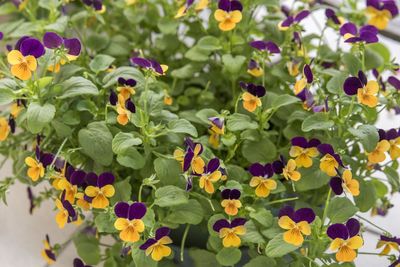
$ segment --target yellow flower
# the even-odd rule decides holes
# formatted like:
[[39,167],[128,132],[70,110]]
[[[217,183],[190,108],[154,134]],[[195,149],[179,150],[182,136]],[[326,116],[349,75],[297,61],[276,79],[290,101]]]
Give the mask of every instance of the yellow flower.
[[296,77],[299,73],[299,65],[301,65],[292,61],[290,61],[286,64],[289,74],[294,77],[295,75]]
[[239,247],[241,243],[240,235],[244,235],[246,232],[246,228],[242,225],[231,228],[223,228],[219,231],[219,235],[223,240],[223,246],[226,247]]
[[202,175],[199,181],[199,185],[201,189],[205,189],[206,192],[210,194],[214,193],[215,189],[214,188],[213,182],[214,183],[221,179],[222,173],[218,170],[215,171],[209,174],[207,173]]
[[290,159],[287,164],[283,169],[283,175],[287,181],[288,180],[297,181],[301,179],[301,175],[300,172],[296,171],[296,167],[297,168],[295,160],[291,159]]
[[390,143],[386,140],[381,140],[377,145],[375,149],[375,150],[370,153],[368,153],[368,160],[369,162],[374,164],[382,162],[386,159],[385,151],[386,153],[390,148]]
[[356,180],[352,178],[352,174],[350,170],[345,170],[343,173],[342,177],[343,181],[343,187],[346,191],[350,193],[354,196],[358,196],[360,194],[359,187],[359,182]]
[[242,203],[237,199],[224,199],[223,201],[222,199],[221,205],[224,209],[225,213],[231,216],[233,216],[237,215],[238,211],[238,209],[242,207]]
[[264,73],[263,69],[259,67],[255,67],[257,68],[249,69],[246,71],[251,75],[255,77],[261,77]]
[[357,254],[355,250],[360,248],[363,244],[363,239],[359,236],[355,236],[347,240],[344,240],[340,238],[337,238],[333,240],[330,246],[330,250],[335,251],[337,251],[336,256],[336,260],[339,262],[351,262],[356,258]]
[[228,31],[233,30],[236,26],[236,24],[240,22],[242,19],[242,13],[238,10],[236,10],[228,12],[221,9],[217,9],[214,14],[214,18],[219,22],[219,29],[223,31]]
[[7,58],[9,64],[12,65],[11,69],[11,73],[18,78],[25,81],[30,79],[32,75],[32,72],[36,70],[37,68],[37,62],[35,57],[31,55],[24,57],[20,51],[16,50],[13,50],[8,53]]
[[122,125],[126,125],[129,121],[129,117],[131,113],[125,106],[125,103],[126,101],[122,94],[118,94],[117,112],[118,114],[117,118],[117,122]]
[[2,141],[6,140],[10,132],[10,127],[6,118],[2,117],[0,117],[0,141]]
[[357,91],[358,102],[368,106],[369,107],[373,108],[374,106],[375,108],[378,103],[378,99],[376,95],[378,93],[379,89],[379,84],[375,81],[368,81],[368,82],[363,88],[359,88]]
[[379,10],[371,6],[369,6],[366,11],[368,16],[369,16],[368,24],[372,25],[379,29],[380,30],[384,30],[387,26],[389,22],[392,17],[392,15],[389,10],[383,9],[384,10]]
[[208,140],[211,146],[215,149],[217,149],[218,148],[220,143],[219,144],[219,139],[220,135],[211,130],[209,131],[210,135]]
[[185,151],[179,148],[178,148],[174,151],[173,155],[174,159],[178,161],[181,165],[181,166],[183,170],[184,159],[185,155]]
[[389,152],[391,159],[394,160],[400,157],[400,137],[398,137],[395,139],[389,140],[390,145]]
[[27,176],[31,178],[34,182],[43,177],[45,172],[45,170],[42,163],[37,161],[31,157],[26,157],[25,160],[26,165],[29,167],[27,171]]
[[92,203],[92,207],[94,208],[103,209],[109,206],[109,202],[108,198],[110,198],[115,195],[115,190],[113,186],[109,184],[106,185],[100,188],[99,187],[91,186],[86,187],[85,192],[86,195],[93,198]]
[[55,203],[58,210],[59,210],[55,218],[57,224],[60,229],[63,229],[68,221],[69,214],[67,210],[59,199],[56,199]]
[[292,146],[289,152],[290,156],[295,158],[295,161],[297,165],[297,167],[302,167],[307,168],[311,167],[313,163],[312,158],[316,157],[319,153],[316,147],[304,148],[297,146]]
[[10,108],[10,113],[13,118],[17,118],[21,111],[22,111],[23,107],[23,106],[17,104],[19,103],[13,103]]
[[60,190],[64,191],[65,189],[65,200],[69,201],[72,205],[74,203],[78,188],[77,185],[73,185],[66,179],[61,179],[58,183],[57,185],[59,189]]
[[46,234],[46,238],[43,242],[44,246],[44,248],[41,252],[41,255],[45,260],[48,264],[49,265],[53,264],[55,261],[55,256],[50,245],[49,238]]
[[117,91],[119,92],[119,95],[121,95],[125,101],[129,99],[133,94],[134,96],[136,92],[134,88],[129,86],[119,86],[121,87],[117,87]]
[[397,241],[396,238],[389,238],[385,237],[384,236],[385,240],[382,240],[382,236],[381,235],[381,240],[378,241],[376,248],[378,249],[383,247],[383,249],[380,254],[380,256],[384,256],[389,254],[390,253],[392,249],[396,251],[400,251],[399,248],[399,244],[396,242],[394,241]]
[[166,91],[166,95],[165,93],[163,101],[165,105],[171,106],[173,103],[173,99]]
[[76,193],[75,197],[77,198],[76,205],[86,211],[90,209],[90,203],[86,201],[84,197],[84,193],[78,192],[80,193]]
[[194,154],[191,162],[191,166],[193,170],[196,174],[202,174],[204,171],[205,163],[204,161],[199,155],[202,149],[202,145],[200,144],[196,144],[193,152]]
[[209,3],[209,0],[199,0],[195,7],[195,11],[199,12],[200,11],[201,11],[208,7]]
[[282,228],[289,231],[285,232],[283,236],[284,241],[288,243],[296,246],[300,246],[303,244],[304,240],[303,234],[307,236],[311,234],[311,228],[308,222],[306,221],[301,221],[297,223],[293,221],[290,217],[285,215],[279,218],[278,225]]
[[320,169],[328,175],[331,176],[331,177],[336,175],[337,173],[336,168],[340,167],[339,166],[339,164],[333,156],[329,154],[327,154],[321,158],[320,163]]
[[257,107],[261,107],[262,105],[260,98],[251,94],[252,93],[244,92],[242,96],[243,102],[243,106],[246,110],[250,112],[254,112],[255,111]]
[[165,245],[173,243],[169,236],[165,236],[161,238],[160,238],[156,243],[148,247],[145,251],[145,252],[147,256],[151,254],[152,259],[156,261],[160,261],[162,258],[167,257],[172,253],[172,251],[170,247],[169,247]]
[[141,219],[137,219],[129,220],[125,218],[119,218],[115,221],[114,226],[117,230],[121,231],[119,235],[120,239],[126,242],[137,242],[140,238],[140,233],[141,233],[145,230],[145,226],[142,220]]
[[303,91],[307,84],[307,79],[304,77],[302,78],[301,79],[296,81],[294,88],[294,92],[296,95],[300,93],[302,91]]
[[276,181],[258,176],[253,176],[250,182],[250,186],[252,187],[256,187],[256,188],[255,192],[256,196],[265,198],[265,197],[269,196],[270,192],[278,187]]

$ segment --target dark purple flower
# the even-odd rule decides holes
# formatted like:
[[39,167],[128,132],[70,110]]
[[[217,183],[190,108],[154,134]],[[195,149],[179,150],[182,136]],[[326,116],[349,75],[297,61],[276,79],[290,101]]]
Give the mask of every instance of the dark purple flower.
[[73,262],[73,267],[91,267],[91,265],[85,265],[81,259],[77,258],[75,258]]
[[88,6],[92,7],[97,11],[103,10],[102,9],[103,5],[102,4],[102,0],[82,0],[83,3]]
[[46,48],[53,49],[59,48],[63,45],[68,51],[67,53],[70,55],[75,56],[79,56],[79,55],[81,51],[81,43],[79,39],[75,38],[66,39],[54,32],[46,32],[43,37],[43,42]]
[[110,104],[114,106],[117,104],[118,100],[118,96],[112,89],[110,93],[109,100]]
[[109,172],[105,172],[101,174],[98,177],[95,173],[91,172],[87,174],[86,173],[85,179],[87,184],[93,186],[100,188],[105,186],[106,185],[110,184],[110,185],[114,183],[115,178],[113,174]]
[[118,84],[122,86],[127,86],[132,87],[136,86],[137,83],[136,80],[132,79],[124,79],[123,77],[119,77],[118,80]]
[[188,138],[186,138],[185,141],[186,146],[186,150],[184,158],[183,171],[185,171],[186,172],[190,167],[193,159],[199,155],[203,152],[203,147],[201,143],[194,143],[192,139]]
[[311,69],[309,65],[307,64],[305,64],[303,68],[303,74],[306,79],[307,79],[307,83],[310,84],[313,82],[313,74]]
[[139,202],[135,202],[135,203],[129,205],[127,202],[118,202],[115,206],[114,211],[117,217],[121,218],[125,218],[130,220],[143,218],[146,213],[147,209],[144,203]]
[[335,24],[340,25],[341,23],[334,10],[332,9],[328,8],[325,10],[325,14],[328,19],[332,20]]
[[266,92],[265,88],[261,85],[256,85],[252,83],[248,83],[240,82],[240,86],[254,96],[261,97],[263,97],[264,96]]
[[71,38],[69,39],[64,39],[64,46],[68,51],[67,53],[70,55],[75,56],[79,56],[79,55],[81,51],[81,43],[79,39],[75,38]]
[[233,228],[235,227],[244,225],[246,223],[246,219],[242,218],[236,218],[229,222],[229,221],[225,219],[221,219],[215,222],[212,229],[218,233],[223,228]]
[[269,178],[273,176],[274,174],[272,164],[268,163],[268,164],[263,165],[259,163],[254,163],[249,167],[249,171],[253,176],[257,176],[265,178]]
[[272,54],[276,53],[280,53],[280,50],[278,46],[274,42],[270,41],[263,41],[259,40],[261,41],[253,41],[249,43],[251,47],[252,47],[261,51],[267,51]]
[[157,61],[149,59],[138,57],[134,57],[130,59],[130,62],[134,65],[136,65],[142,68],[147,69],[153,70],[155,72],[162,75],[164,74],[164,72],[161,66]]
[[24,36],[24,37],[21,38],[19,43],[17,42],[16,46],[18,46],[21,53],[25,56],[31,55],[35,57],[36,58],[38,58],[45,54],[45,49],[42,43],[38,40],[34,38]]
[[392,18],[393,17],[397,16],[399,12],[398,9],[396,2],[393,0],[367,0],[367,7],[372,7],[378,10],[388,10],[391,14]]
[[400,81],[397,77],[391,76],[388,79],[389,84],[391,84],[396,90],[400,90]]
[[241,192],[237,189],[224,189],[221,193],[221,197],[224,199],[239,199],[241,195]]
[[291,142],[292,146],[296,146],[304,148],[307,148],[318,147],[321,143],[318,139],[314,138],[307,141],[307,139],[303,137],[295,137],[291,139]]
[[274,173],[278,174],[282,174],[283,172],[283,170],[287,163],[285,157],[284,159],[283,155],[280,155],[279,159],[274,161],[272,164],[272,166]]
[[77,214],[75,210],[69,201],[65,200],[65,190],[64,190],[61,195],[60,200],[61,203],[64,208],[68,213],[68,223],[71,222],[78,220],[77,219]]
[[315,219],[315,214],[313,210],[309,208],[301,208],[295,211],[292,206],[286,206],[280,210],[279,213],[279,218],[283,216],[287,216],[291,219],[296,223],[303,221],[305,221],[309,223],[312,223]]
[[310,15],[310,11],[306,10],[303,10],[293,16],[289,16],[283,21],[279,24],[280,28],[285,28],[289,27],[294,24],[296,24],[300,22],[304,19]]
[[359,71],[358,73],[358,77],[356,77],[352,76],[346,79],[343,85],[343,88],[346,94],[349,95],[356,95],[358,91],[358,89],[362,89],[367,83],[367,79],[365,75],[362,71]]
[[337,238],[342,238],[340,239],[346,240],[358,234],[360,230],[360,224],[358,220],[354,218],[350,218],[346,223],[347,224],[341,224],[339,223],[330,225],[327,230],[327,235],[333,240]]
[[15,120],[11,115],[9,118],[8,124],[10,128],[11,133],[13,133],[14,135],[16,128],[16,124]]
[[377,28],[371,25],[366,25],[361,27],[358,32],[357,26],[353,23],[350,22],[343,24],[340,29],[340,34],[345,38],[345,42],[350,43],[363,42],[363,41],[367,43],[373,43],[378,42],[378,38],[377,36],[378,32]]
[[157,243],[157,241],[164,237],[169,235],[170,233],[170,228],[166,227],[161,227],[156,230],[155,236],[154,238],[150,238],[138,248],[142,249],[140,250],[145,250],[156,243]]
[[242,11],[243,9],[243,7],[240,1],[234,0],[220,0],[218,4],[218,9],[225,10],[223,11],[229,12],[237,10]]

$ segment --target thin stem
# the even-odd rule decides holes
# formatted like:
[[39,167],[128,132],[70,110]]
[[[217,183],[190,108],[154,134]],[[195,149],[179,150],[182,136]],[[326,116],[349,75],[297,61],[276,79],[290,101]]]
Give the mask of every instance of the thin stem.
[[142,202],[142,194],[143,184],[141,184],[140,188],[139,186],[138,198],[138,202]]
[[327,216],[327,213],[330,201],[332,190],[332,188],[330,188],[326,199],[323,215],[321,222],[322,222],[321,225],[321,232],[323,227],[324,226],[324,222]]
[[185,228],[181,243],[180,258],[180,259],[183,263],[184,259],[184,249],[187,236],[190,228],[190,224],[187,224]]
[[69,138],[65,138],[62,143],[57,152],[53,160],[50,165],[50,168],[52,168],[56,161],[56,160],[64,146],[68,139]]
[[358,252],[358,254],[367,255],[375,255],[382,256],[380,253],[366,252]]
[[286,202],[293,201],[299,199],[298,197],[294,197],[292,198],[288,198],[272,201],[267,203],[266,205],[270,205]]
[[357,216],[358,218],[367,222],[378,229],[384,232],[389,233],[389,231],[385,230],[385,229],[378,226],[374,223],[367,219],[361,216],[356,214],[356,218]]

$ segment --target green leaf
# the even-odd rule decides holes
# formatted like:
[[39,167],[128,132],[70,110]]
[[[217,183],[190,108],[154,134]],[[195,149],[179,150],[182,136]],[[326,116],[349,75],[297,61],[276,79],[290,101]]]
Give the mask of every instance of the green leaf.
[[130,184],[130,179],[129,177],[121,181],[116,182],[114,185],[115,190],[115,194],[111,199],[111,203],[114,204],[120,201],[124,201],[126,202],[130,200],[131,200],[132,188],[132,187]]
[[185,79],[193,77],[194,72],[195,74],[196,69],[192,64],[188,64],[178,69],[173,69],[175,70],[171,71],[171,76],[178,79]]
[[320,113],[316,113],[309,116],[303,121],[302,126],[302,131],[307,132],[311,131],[312,130],[326,130],[334,126],[334,122],[330,120],[329,121],[328,114],[321,112]]
[[196,128],[188,121],[185,119],[177,119],[179,120],[174,120],[169,122],[168,125],[169,131],[176,133],[185,133],[190,135],[194,137],[197,137],[198,135]]
[[283,233],[276,235],[274,238],[269,241],[266,247],[265,251],[267,256],[271,258],[281,257],[291,252],[295,251],[298,247],[291,244],[287,243],[283,240]]
[[356,76],[358,73],[358,71],[362,69],[362,64],[360,60],[354,55],[350,53],[347,53],[342,56],[342,60],[344,64],[352,75]]
[[360,140],[364,147],[367,152],[370,152],[374,150],[379,140],[379,135],[377,130],[375,126],[371,125],[360,125],[357,129],[351,128],[350,127],[349,132]]
[[100,251],[99,242],[95,236],[89,236],[82,234],[78,235],[76,235],[76,236],[73,240],[76,249],[79,256],[86,264],[95,265],[100,262]]
[[29,104],[27,111],[27,124],[28,130],[35,134],[41,132],[44,127],[49,123],[51,122],[55,115],[56,110],[54,106],[51,104],[47,103],[42,106],[39,103],[33,102]]
[[342,73],[338,73],[340,74],[337,74],[330,79],[327,84],[327,89],[330,93],[335,94],[339,94],[337,95],[343,94],[343,86],[344,82],[347,77],[348,76]]
[[246,231],[245,235],[242,236],[242,241],[246,243],[252,243],[256,244],[265,243],[265,240],[263,236],[260,232],[253,220],[248,220],[245,225]]
[[257,256],[249,261],[248,263],[243,266],[246,267],[264,267],[269,266],[267,267],[272,267],[276,266],[276,261],[273,259],[269,258],[265,256]]
[[92,60],[89,65],[90,68],[93,72],[98,73],[98,72],[107,70],[111,64],[115,61],[115,58],[108,55],[98,54]]
[[0,105],[6,105],[12,102],[16,98],[14,93],[13,90],[12,90],[8,88],[0,88]]
[[112,146],[112,136],[109,130],[104,122],[93,122],[88,124],[86,128],[81,129],[78,134],[79,143],[82,148],[83,153],[90,157],[97,163],[104,166],[107,166],[111,164],[113,159]]
[[365,50],[365,66],[367,70],[376,69],[384,65],[384,61],[380,54],[377,52],[373,50],[368,48],[368,45]]
[[171,212],[166,218],[167,221],[178,224],[191,224],[195,225],[200,223],[203,219],[204,215],[204,212],[202,207],[198,201],[194,199],[189,199],[188,203],[175,206],[174,207]]
[[135,264],[134,266],[141,267],[157,267],[159,262],[152,260],[151,256],[148,256],[146,255],[144,250],[139,249],[138,245],[134,245],[136,246],[132,247],[132,257]]
[[178,185],[180,180],[181,172],[182,168],[179,162],[174,159],[173,159],[158,158],[154,160],[154,168],[158,179],[164,184],[174,185]]
[[217,261],[216,259],[216,255],[206,250],[195,248],[191,248],[188,252],[194,263],[194,267],[200,267],[209,266],[216,267],[220,266]]
[[120,165],[134,169],[140,169],[144,167],[146,162],[144,157],[138,152],[136,148],[132,147],[128,147],[117,155],[117,161]]
[[117,231],[114,226],[114,224],[115,218],[112,217],[110,213],[100,213],[96,216],[95,220],[95,224],[98,232],[103,233],[116,233]]
[[164,16],[166,17],[161,17],[158,21],[157,25],[160,30],[163,34],[174,34],[178,31],[177,30],[179,23],[179,21],[175,19]]
[[255,141],[247,141],[249,140],[244,141],[242,146],[242,150],[241,150],[243,155],[248,161],[252,163],[259,162],[265,163],[274,160],[276,157],[277,151],[275,145],[268,139],[261,139],[263,140]]
[[314,163],[314,166],[311,168],[302,168],[299,170],[301,174],[301,178],[297,183],[296,181],[295,186],[296,190],[304,192],[305,191],[316,189],[326,185],[329,182],[330,178],[329,176],[320,170],[317,163]]
[[155,193],[155,204],[161,207],[167,207],[180,205],[188,203],[188,195],[186,191],[178,187],[172,185],[168,185],[157,189]]
[[224,67],[230,74],[234,75],[239,73],[243,65],[246,60],[246,57],[239,55],[234,57],[230,54],[226,54],[222,56],[222,60]]
[[273,216],[271,212],[270,211],[263,208],[260,208],[254,211],[251,211],[249,215],[250,217],[251,218],[259,223],[265,227],[269,227],[272,225],[273,221]]
[[113,138],[112,143],[112,149],[115,154],[121,153],[125,150],[130,147],[135,146],[142,144],[142,140],[140,138],[136,137],[131,133],[128,133],[120,132]]
[[199,46],[195,46],[191,48],[185,53],[185,57],[190,60],[193,61],[198,62],[207,61],[211,52],[209,50],[205,50],[198,47]]
[[361,180],[360,182],[359,180],[360,185],[360,189],[359,187],[360,192],[359,196],[354,197],[355,202],[357,207],[358,207],[361,212],[366,212],[371,209],[374,205],[377,199],[376,192],[374,184],[370,181],[365,181]]
[[300,100],[296,97],[290,95],[284,94],[285,95],[280,95],[273,100],[271,108],[276,110],[283,106],[284,106],[299,102]]
[[61,96],[58,97],[61,99],[70,98],[83,95],[96,95],[100,94],[96,86],[90,81],[84,78],[74,76],[76,77],[72,77],[65,81],[60,84],[61,87],[63,92]]
[[342,223],[346,221],[351,217],[357,213],[359,209],[347,198],[345,197],[337,197],[332,199],[328,207],[327,214],[328,217],[331,221],[331,223]]
[[204,50],[210,51],[214,51],[222,49],[219,39],[213,36],[205,36],[201,38],[196,45],[197,46],[201,49]]
[[236,248],[222,248],[218,253],[216,256],[217,261],[223,266],[232,266],[239,262],[241,258],[242,253],[241,253],[240,249]]
[[384,172],[392,188],[392,192],[396,192],[399,190],[400,186],[400,179],[399,174],[396,169],[393,168],[389,166],[387,166],[384,168]]
[[252,121],[250,117],[244,114],[236,113],[235,113],[228,117],[227,124],[227,129],[230,131],[242,131],[248,129],[256,129],[258,128],[258,124],[254,121]]

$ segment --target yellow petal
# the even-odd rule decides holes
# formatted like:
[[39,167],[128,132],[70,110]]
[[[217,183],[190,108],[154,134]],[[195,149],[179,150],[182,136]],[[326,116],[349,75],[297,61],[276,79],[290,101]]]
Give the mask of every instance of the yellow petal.
[[30,79],[32,75],[31,72],[28,67],[27,63],[21,63],[19,64],[13,65],[11,68],[11,73],[16,77],[24,81]]
[[90,197],[94,197],[98,195],[97,194],[99,193],[99,188],[97,187],[92,186],[88,186],[87,188],[86,186],[85,193],[86,195]]
[[236,10],[229,13],[229,14],[232,21],[232,22],[237,23],[241,21],[242,19],[242,13],[238,10]]
[[286,229],[291,229],[295,227],[296,224],[295,223],[290,217],[286,216],[281,216],[283,217],[280,217],[278,221],[278,225],[282,228],[288,230]]
[[26,59],[27,65],[30,71],[35,71],[37,68],[37,62],[35,57],[30,55],[25,58]]
[[298,229],[293,229],[286,231],[283,235],[283,240],[288,243],[297,246],[301,246],[304,241],[304,239],[301,233]]
[[24,57],[20,51],[16,50],[13,50],[9,52],[7,56],[8,63],[12,65],[16,65],[24,61]]
[[363,243],[363,239],[359,236],[358,235],[351,238],[347,241],[347,246],[351,248],[352,249],[358,249],[362,247]]
[[223,238],[223,246],[226,247],[239,247],[241,243],[241,241],[239,237],[235,234],[234,233],[230,233],[226,235],[227,236]]
[[225,11],[220,9],[217,9],[214,14],[214,18],[219,22],[221,22],[225,20],[228,15],[229,14]]
[[115,190],[113,186],[109,184],[110,185],[107,185],[101,188],[101,190],[103,193],[105,197],[109,198],[113,196],[114,196],[115,192]]
[[117,230],[123,230],[128,227],[129,223],[129,221],[127,219],[123,218],[119,218],[115,221],[114,226]]
[[302,234],[306,235],[310,235],[311,233],[311,228],[308,222],[306,221],[302,221],[298,223],[297,224],[297,225],[299,228]]
[[355,251],[352,249],[346,246],[344,246],[339,249],[340,250],[336,253],[336,257],[337,261],[342,262],[351,262],[355,259],[357,255]]

